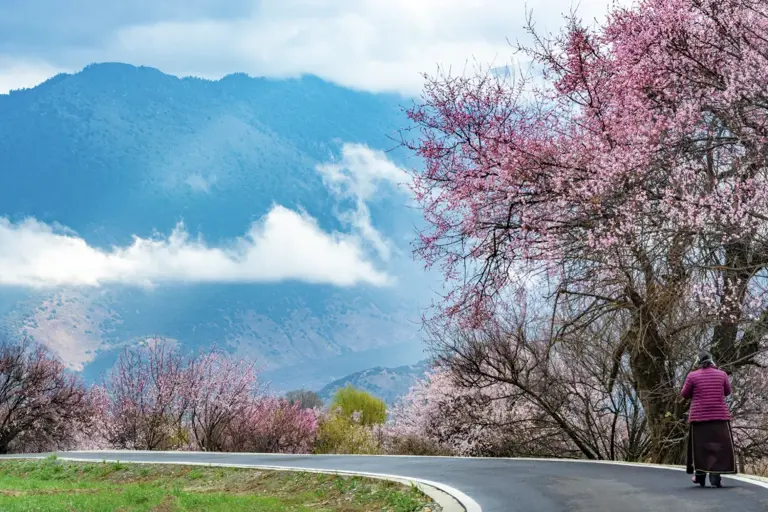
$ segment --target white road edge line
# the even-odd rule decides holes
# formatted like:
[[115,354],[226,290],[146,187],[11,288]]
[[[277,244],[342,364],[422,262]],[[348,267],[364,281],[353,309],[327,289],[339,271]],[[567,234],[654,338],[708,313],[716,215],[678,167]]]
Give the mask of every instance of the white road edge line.
[[[658,464],[615,461],[568,459],[542,458],[504,458],[504,460],[544,462],[577,462],[597,464],[638,467],[656,469],[662,469],[676,471],[685,471],[685,467]],[[768,489],[768,478],[760,477],[755,475],[737,474],[726,474],[722,477],[729,479],[743,482]]]
[[[323,454],[322,457],[370,457],[393,458],[417,458],[440,459],[497,460],[544,462],[563,462],[620,465],[661,469],[679,471],[684,471],[685,467],[647,463],[618,461],[560,458],[536,458],[514,457],[482,457],[460,456],[423,456],[401,455],[377,455],[351,454]],[[754,475],[741,474],[723,475],[726,478],[747,483],[768,489],[768,478]],[[230,455],[248,455],[269,456],[279,458],[286,454],[268,453],[225,452]],[[162,451],[130,450],[131,453],[164,454],[192,453],[196,452]],[[78,450],[73,453],[119,453],[119,450]]]
[[[647,463],[600,460],[576,459],[505,457],[482,457],[460,456],[430,456],[392,455],[377,455],[375,457],[390,458],[421,458],[444,459],[493,460],[500,460],[542,462],[563,462],[620,465],[661,469],[679,471],[684,471],[685,467]],[[768,489],[768,478],[743,474],[724,475],[723,477]],[[266,453],[226,452],[230,455],[251,455],[280,457],[285,454]],[[323,457],[374,457],[373,455],[353,454],[324,454]],[[131,450],[132,453],[160,453],[167,454],[190,453],[196,452],[160,451]],[[109,450],[79,450],[74,453],[119,453],[119,451]]]
[[[217,467],[225,467],[281,471],[304,472],[322,474],[330,474],[344,476],[356,476],[391,481],[406,485],[413,485],[436,502],[444,512],[483,512],[479,504],[466,494],[448,485],[423,479],[378,473],[338,470],[329,470],[288,466],[276,466],[257,464],[218,463],[183,461],[153,461],[149,460],[139,461],[127,461],[116,458],[97,459],[72,457],[57,454],[57,459],[78,462],[120,462],[128,464],[148,464]],[[6,456],[7,459],[15,458],[24,459],[43,459],[47,457],[34,454],[18,454],[18,456]],[[175,452],[127,451],[127,453],[153,453],[157,454],[202,453],[206,452]],[[120,452],[95,450],[88,453],[108,453],[115,454]]]

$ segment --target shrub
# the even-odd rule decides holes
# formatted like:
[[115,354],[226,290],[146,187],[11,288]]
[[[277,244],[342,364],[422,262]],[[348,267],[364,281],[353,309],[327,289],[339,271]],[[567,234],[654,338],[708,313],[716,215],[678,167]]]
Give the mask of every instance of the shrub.
[[383,452],[390,455],[438,456],[448,456],[455,455],[446,447],[442,446],[433,440],[423,436],[411,435],[396,435],[388,429],[382,429],[379,431],[374,431]]
[[301,408],[299,403],[291,404],[286,400],[270,397],[260,397],[252,400],[248,407],[229,424],[227,431],[227,440],[224,446],[225,451],[272,453],[310,453],[318,432],[318,410]]
[[320,454],[326,453],[343,454],[380,454],[381,450],[378,442],[371,428],[358,422],[353,418],[348,418],[337,408],[320,421],[314,452]]

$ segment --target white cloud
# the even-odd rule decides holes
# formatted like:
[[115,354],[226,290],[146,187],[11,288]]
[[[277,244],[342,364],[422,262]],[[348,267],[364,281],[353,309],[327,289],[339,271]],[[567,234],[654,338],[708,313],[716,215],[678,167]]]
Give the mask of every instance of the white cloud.
[[356,209],[340,214],[340,220],[349,223],[361,237],[370,242],[382,259],[389,259],[391,252],[390,243],[373,227],[367,202],[372,198],[381,184],[386,184],[404,187],[409,183],[410,178],[406,171],[397,166],[387,158],[384,152],[372,149],[362,144],[346,143],[342,145],[341,161],[322,164],[317,166],[317,170],[321,173],[326,186],[339,197],[354,199]]
[[216,184],[217,180],[216,176],[212,176],[206,177],[198,173],[194,173],[189,176],[185,179],[185,182],[193,191],[198,192],[208,193],[212,186]]
[[136,238],[130,246],[100,250],[89,245],[83,239],[34,220],[14,224],[6,219],[0,219],[0,285],[43,287],[67,285],[82,286],[96,286],[113,283],[147,286],[167,282],[201,283],[206,282],[270,282],[290,280],[345,286],[366,283],[379,286],[389,284],[389,277],[367,260],[357,238],[351,235],[323,232],[312,218],[276,205],[260,222],[253,224],[247,234],[222,247],[211,247],[201,239],[191,239],[182,226],[178,226],[168,237],[149,239]]
[[65,71],[65,70],[36,59],[28,60],[6,57],[0,55],[0,94],[6,94],[13,90],[28,88],[33,87],[50,78],[55,75]]
[[[524,29],[527,9],[531,9],[540,30],[557,30],[563,23],[562,15],[574,9],[586,20],[603,17],[613,0],[541,0],[529,4],[504,0],[260,0],[237,16],[224,16],[213,7],[190,16],[180,16],[172,10],[147,11],[141,22],[134,19],[121,26],[97,27],[97,13],[91,27],[86,19],[78,22],[99,35],[91,47],[75,46],[50,49],[59,61],[80,66],[96,61],[120,61],[157,67],[168,73],[218,78],[233,71],[275,77],[287,77],[310,73],[345,86],[373,91],[395,91],[409,95],[418,94],[423,86],[422,73],[434,73],[438,64],[459,71],[475,64],[503,66],[511,62],[514,53],[508,42],[527,38]],[[616,0],[620,5],[630,0]]]
[[[502,66],[512,62],[513,50],[509,43],[526,36],[524,31],[526,8],[524,3],[501,0],[342,0],[266,0],[259,3],[251,18],[235,20],[208,20],[192,22],[162,22],[126,27],[115,34],[107,51],[122,59],[153,65],[177,74],[201,74],[213,78],[237,70],[257,75],[284,77],[310,73],[349,87],[378,92],[398,92],[408,95],[417,95],[423,87],[422,73],[433,73],[438,65],[459,72],[476,64]],[[555,30],[563,24],[562,14],[569,12],[574,4],[568,0],[544,0],[532,5],[539,27]],[[608,2],[604,0],[582,0],[578,10],[587,19],[605,14]]]

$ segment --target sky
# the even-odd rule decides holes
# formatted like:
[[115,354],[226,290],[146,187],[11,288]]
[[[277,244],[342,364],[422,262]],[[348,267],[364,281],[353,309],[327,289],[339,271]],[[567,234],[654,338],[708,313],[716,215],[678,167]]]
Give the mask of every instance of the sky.
[[455,71],[476,65],[499,67],[515,62],[510,42],[525,40],[526,13],[530,11],[538,29],[557,31],[563,24],[563,15],[574,10],[586,21],[604,17],[612,0],[542,0],[525,2],[510,0],[69,0],[3,0],[0,15],[0,93],[33,86],[60,72],[74,72],[93,62],[123,62],[154,67],[171,74],[215,79],[236,71],[258,76],[285,77],[312,74],[346,87],[375,92],[395,92],[410,96],[417,95],[423,85],[422,73],[434,73],[438,65]]

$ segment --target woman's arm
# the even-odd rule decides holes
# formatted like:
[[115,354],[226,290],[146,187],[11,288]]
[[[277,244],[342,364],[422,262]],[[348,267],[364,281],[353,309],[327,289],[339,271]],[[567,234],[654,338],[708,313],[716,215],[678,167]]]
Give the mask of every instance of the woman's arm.
[[684,385],[681,391],[681,397],[688,399],[692,398],[693,394],[693,381],[689,373],[687,377],[686,377]]
[[723,372],[724,394],[725,396],[729,396],[732,392],[732,390],[729,377],[727,373]]

